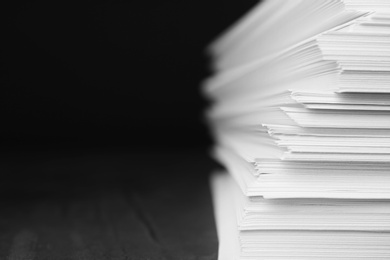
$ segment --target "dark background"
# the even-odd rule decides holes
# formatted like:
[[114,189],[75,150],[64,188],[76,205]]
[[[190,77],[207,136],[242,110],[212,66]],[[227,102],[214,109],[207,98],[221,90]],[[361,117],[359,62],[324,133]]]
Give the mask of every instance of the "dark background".
[[114,147],[127,150],[171,150],[206,149],[211,143],[206,126],[203,122],[203,111],[206,105],[199,88],[201,80],[210,74],[208,67],[210,61],[205,53],[206,46],[229,25],[258,1],[100,1],[16,1],[10,5],[1,7],[4,20],[2,29],[0,114],[1,121],[0,138],[3,148],[62,149],[98,148],[107,149]]
[[202,116],[208,103],[200,94],[200,82],[210,74],[205,48],[215,37],[253,5],[257,1],[73,1],[15,1],[7,6],[1,5],[0,95],[0,259],[69,259],[102,260],[121,259],[192,260],[196,259],[217,260],[218,244],[209,185],[209,174],[218,166],[207,155],[212,142]]

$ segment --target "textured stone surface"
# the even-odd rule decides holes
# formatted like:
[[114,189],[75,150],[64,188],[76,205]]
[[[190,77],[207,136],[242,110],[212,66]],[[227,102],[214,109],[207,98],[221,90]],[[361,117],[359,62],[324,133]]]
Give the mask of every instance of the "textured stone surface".
[[2,157],[0,164],[3,179],[1,184],[0,211],[0,259],[182,259],[216,259],[218,246],[208,181],[208,174],[214,166],[206,156],[200,153],[155,153],[151,154],[103,153],[83,153],[60,153],[20,154],[16,153]]

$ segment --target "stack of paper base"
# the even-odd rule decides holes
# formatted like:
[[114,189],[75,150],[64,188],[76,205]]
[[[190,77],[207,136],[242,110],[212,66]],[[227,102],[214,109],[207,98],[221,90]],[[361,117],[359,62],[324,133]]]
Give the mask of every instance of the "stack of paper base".
[[212,187],[218,233],[220,241],[219,259],[356,259],[390,259],[390,202],[378,201],[372,201],[368,204],[362,204],[357,201],[339,200],[267,200],[260,198],[249,199],[241,194],[235,183],[227,173],[214,174],[212,181]]

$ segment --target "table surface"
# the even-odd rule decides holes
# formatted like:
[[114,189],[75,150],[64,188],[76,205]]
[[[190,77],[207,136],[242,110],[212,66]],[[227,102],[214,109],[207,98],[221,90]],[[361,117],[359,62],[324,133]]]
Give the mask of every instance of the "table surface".
[[0,259],[95,259],[201,259],[206,260],[217,259],[218,242],[216,232],[211,197],[208,182],[208,175],[215,165],[203,152],[159,152],[151,153],[109,152],[44,152],[8,153],[1,156],[0,165],[3,178],[1,184],[0,211]]

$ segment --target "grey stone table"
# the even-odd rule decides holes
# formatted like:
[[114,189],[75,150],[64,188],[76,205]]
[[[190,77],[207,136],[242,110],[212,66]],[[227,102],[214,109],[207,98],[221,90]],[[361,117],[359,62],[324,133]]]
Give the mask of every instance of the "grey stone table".
[[215,165],[203,152],[180,151],[167,153],[163,152],[148,153],[120,152],[70,151],[66,152],[19,152],[3,153],[0,162],[2,178],[0,185],[0,259],[92,259],[96,260],[103,259],[199,259],[208,260],[217,259],[217,249],[218,245],[208,182],[208,175]]

